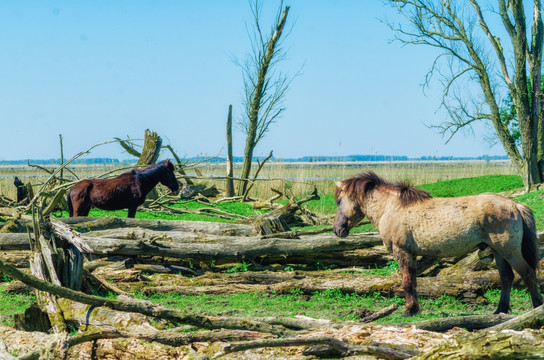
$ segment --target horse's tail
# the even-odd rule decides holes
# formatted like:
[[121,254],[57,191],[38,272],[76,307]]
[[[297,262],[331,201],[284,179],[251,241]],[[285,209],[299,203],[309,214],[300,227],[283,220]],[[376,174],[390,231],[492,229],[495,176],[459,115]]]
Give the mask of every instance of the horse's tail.
[[71,194],[70,196],[71,191],[68,191],[67,194],[67,205],[70,218],[71,217],[73,216],[73,207],[71,199]]
[[532,269],[536,270],[537,265],[540,259],[540,256],[538,250],[538,241],[535,222],[532,210],[526,205],[517,203],[517,208],[519,211],[522,218],[523,224],[523,235],[521,248],[523,259],[529,264]]

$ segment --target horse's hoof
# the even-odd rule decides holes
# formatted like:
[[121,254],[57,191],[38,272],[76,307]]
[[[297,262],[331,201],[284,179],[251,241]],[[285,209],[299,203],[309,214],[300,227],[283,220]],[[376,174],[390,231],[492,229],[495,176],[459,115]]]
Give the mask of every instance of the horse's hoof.
[[402,315],[405,317],[410,317],[415,315],[420,311],[418,310],[413,310],[408,309],[404,310],[404,311]]
[[507,311],[499,309],[497,310],[492,314],[508,314],[509,312],[509,310],[505,310]]

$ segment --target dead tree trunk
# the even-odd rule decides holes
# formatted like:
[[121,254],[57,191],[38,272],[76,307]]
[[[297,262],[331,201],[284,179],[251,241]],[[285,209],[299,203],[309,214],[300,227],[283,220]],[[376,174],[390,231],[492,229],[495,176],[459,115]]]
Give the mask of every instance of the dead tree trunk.
[[233,167],[233,161],[232,138],[232,105],[229,105],[226,130],[227,148],[226,173],[226,197],[234,197],[234,187],[233,178],[234,174]]
[[162,140],[157,133],[146,129],[144,137],[144,144],[138,161],[136,166],[144,166],[152,164],[156,162],[160,154],[162,144]]

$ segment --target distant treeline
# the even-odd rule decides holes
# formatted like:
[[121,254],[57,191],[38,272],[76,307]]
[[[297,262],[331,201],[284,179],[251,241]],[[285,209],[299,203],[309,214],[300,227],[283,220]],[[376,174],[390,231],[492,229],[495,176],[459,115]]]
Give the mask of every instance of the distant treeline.
[[[90,165],[95,164],[125,164],[135,163],[136,161],[123,160],[108,158],[88,158],[84,159],[77,159],[72,162],[72,164],[86,164]],[[53,164],[60,164],[60,159],[42,159],[38,160],[34,159],[30,159],[26,160],[0,160],[0,165],[25,165],[29,163],[38,165]]]
[[[508,156],[493,156],[485,155],[474,157],[435,156],[425,156],[413,158],[405,156],[383,155],[350,155],[346,156],[306,156],[298,158],[273,158],[269,161],[282,162],[344,162],[367,161],[445,161],[486,160],[507,160]],[[89,158],[85,159],[76,159],[72,164],[82,164],[86,165],[99,164],[133,164],[137,160],[123,160],[108,158]],[[60,164],[60,159],[43,159],[41,160],[0,160],[0,165],[24,165],[28,163],[41,165],[46,164]],[[185,159],[183,160],[189,163],[197,163],[202,162],[221,163],[226,162],[225,158],[218,157],[210,158],[199,156]],[[234,157],[233,162],[243,162],[243,157]],[[262,161],[265,157],[254,157],[254,161]]]

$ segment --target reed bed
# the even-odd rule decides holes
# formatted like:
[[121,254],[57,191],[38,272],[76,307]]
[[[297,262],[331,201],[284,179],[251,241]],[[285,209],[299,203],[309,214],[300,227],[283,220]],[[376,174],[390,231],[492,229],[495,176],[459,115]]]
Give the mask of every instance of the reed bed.
[[[270,188],[278,189],[290,196],[301,196],[311,191],[315,185],[320,194],[330,194],[334,192],[334,180],[341,180],[365,171],[373,171],[384,178],[390,180],[405,180],[414,185],[424,184],[454,179],[496,174],[516,174],[515,170],[509,161],[429,161],[407,162],[342,162],[296,163],[274,162],[267,163],[262,169],[250,195],[259,198],[268,198],[274,195]],[[17,195],[13,180],[16,175],[25,183],[29,182],[36,186],[40,185],[48,178],[48,174],[43,170],[25,165],[0,166],[0,194],[13,198]],[[73,180],[77,179],[74,174],[79,178],[96,178],[107,172],[113,171],[118,173],[127,170],[127,164],[101,164],[99,165],[78,165],[70,166],[64,173],[64,177]],[[197,177],[195,167],[206,179],[195,179],[215,184],[220,189],[225,189],[225,165],[220,163],[204,163],[196,165],[188,165],[185,169],[188,175]],[[239,176],[241,171],[241,164],[235,164],[235,176]],[[45,165],[46,169],[53,169],[55,165]],[[254,169],[258,168],[255,163]]]
[[[485,161],[430,161],[408,162],[342,162],[320,163],[290,163],[274,162],[266,165],[259,174],[259,179],[252,190],[251,196],[266,198],[274,195],[270,188],[289,192],[296,196],[300,196],[312,190],[315,185],[320,194],[332,194],[334,190],[334,180],[341,180],[366,171],[373,171],[384,178],[392,181],[401,180],[417,185],[449,180],[459,178],[463,178],[497,174],[517,174],[509,161]],[[223,177],[224,171],[224,166],[215,164],[205,164],[198,167],[203,174]],[[237,164],[235,168],[235,176],[239,176],[242,166]],[[224,188],[224,181],[217,181],[217,187]],[[188,168],[188,173],[193,172]]]

